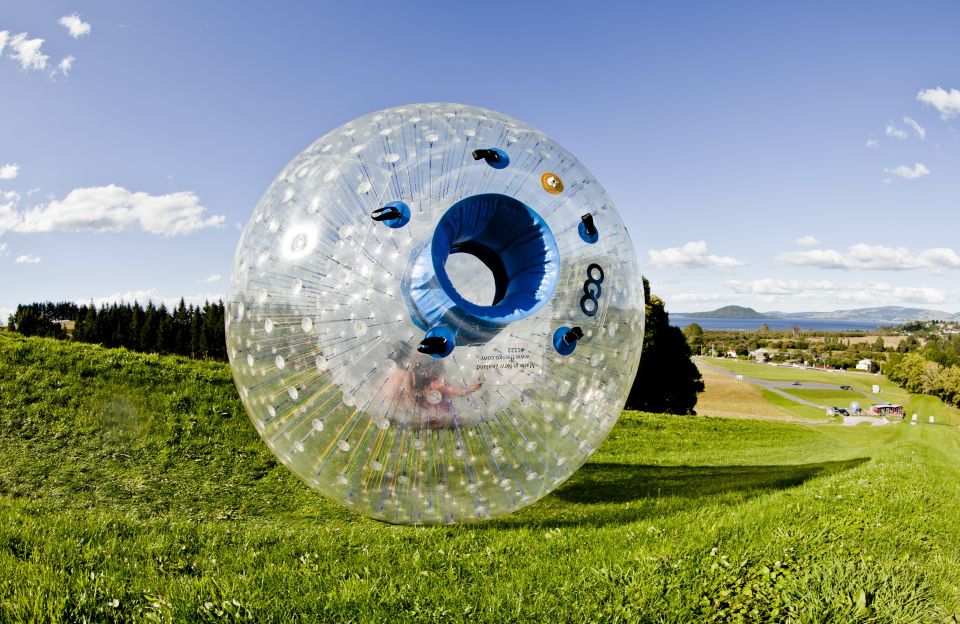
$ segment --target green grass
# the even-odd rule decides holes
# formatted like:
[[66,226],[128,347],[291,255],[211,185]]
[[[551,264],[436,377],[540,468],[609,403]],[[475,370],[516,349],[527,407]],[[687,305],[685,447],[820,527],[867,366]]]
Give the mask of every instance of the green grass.
[[832,406],[847,407],[854,400],[863,407],[868,407],[873,401],[858,392],[836,390],[792,388],[783,388],[783,391],[799,398],[819,404],[827,406]]
[[762,389],[762,394],[763,398],[773,405],[777,406],[790,412],[794,415],[803,419],[822,422],[827,418],[825,410],[802,404],[795,402],[784,396],[767,389]]
[[945,405],[939,398],[927,395],[915,394],[910,394],[902,403],[904,404],[906,417],[908,420],[914,413],[918,414],[918,419],[926,422],[929,416],[935,416],[935,423],[944,424],[956,425],[960,424],[960,410],[954,407]]
[[884,392],[899,390],[897,386],[882,376],[863,373],[858,373],[842,371],[832,372],[814,369],[795,368],[754,363],[726,358],[704,358],[704,361],[712,365],[724,368],[734,373],[765,380],[791,382],[795,381],[823,383],[836,385],[839,390],[839,385],[849,385],[860,390],[870,392],[873,384],[879,385]]
[[812,622],[939,622],[960,619],[960,433],[952,426],[852,428],[626,413],[592,461],[543,501],[518,513],[479,525],[430,528],[391,526],[359,517],[309,491],[273,459],[246,419],[225,366],[0,334],[0,621],[547,622],[807,621]]

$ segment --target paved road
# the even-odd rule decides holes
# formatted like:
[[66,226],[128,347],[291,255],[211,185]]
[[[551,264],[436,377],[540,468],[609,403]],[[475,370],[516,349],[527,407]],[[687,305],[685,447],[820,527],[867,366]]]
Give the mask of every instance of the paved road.
[[[784,389],[791,389],[795,390],[806,389],[839,390],[840,384],[829,384],[817,382],[802,382],[800,386],[795,386],[790,382],[766,380],[744,375],[743,381],[762,387],[797,403],[825,410],[830,406],[817,404],[784,391]],[[848,391],[852,397],[859,395],[867,397],[871,403],[882,403],[882,399],[864,391],[855,389]],[[735,379],[738,375],[724,368],[713,365],[699,358],[698,362]]]

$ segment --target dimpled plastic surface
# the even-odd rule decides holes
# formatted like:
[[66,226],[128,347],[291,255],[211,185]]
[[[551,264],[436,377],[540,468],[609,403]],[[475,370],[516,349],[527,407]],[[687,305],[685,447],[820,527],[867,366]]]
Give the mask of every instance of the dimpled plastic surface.
[[[325,135],[294,158],[268,188],[244,230],[235,255],[226,320],[228,351],[235,381],[255,429],[285,466],[322,494],[368,516],[393,523],[448,523],[476,521],[512,512],[543,497],[580,467],[603,441],[618,418],[638,366],[645,318],[642,285],[632,241],[604,189],[572,154],[533,127],[495,111],[457,104],[416,104],[365,115]],[[371,218],[372,211],[402,201],[410,210],[410,221],[399,228]],[[432,357],[416,350],[427,331],[457,343],[446,357]],[[553,340],[559,329],[576,327],[583,332],[569,355],[561,355]],[[451,214],[444,223],[474,222],[433,239],[439,221],[456,204],[475,211]],[[510,157],[503,169],[473,155],[473,150],[499,148]],[[591,213],[599,238],[592,244],[581,238],[581,216]],[[495,302],[523,301],[506,313]],[[492,210],[475,209],[493,195],[496,203]]]

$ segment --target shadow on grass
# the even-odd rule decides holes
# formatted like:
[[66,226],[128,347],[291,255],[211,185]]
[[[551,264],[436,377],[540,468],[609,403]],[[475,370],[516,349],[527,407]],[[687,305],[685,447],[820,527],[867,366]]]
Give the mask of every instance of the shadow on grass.
[[870,458],[856,458],[849,460],[793,465],[743,466],[664,466],[606,463],[590,463],[583,466],[570,481],[556,491],[555,495],[565,501],[583,504],[628,502],[640,499],[676,496],[690,498],[708,497],[732,493],[748,493],[760,490],[765,491],[780,490],[797,486],[812,478],[851,469],[865,463]]
[[[589,526],[624,523],[667,515],[705,504],[727,503],[734,504],[768,493],[798,486],[810,479],[852,469],[866,463],[871,458],[857,458],[848,460],[794,465],[709,466],[664,466],[609,463],[590,463],[585,465],[565,484],[534,507],[540,507],[537,520],[524,519],[522,514],[491,523],[490,527],[509,525],[572,526],[576,525]],[[557,504],[557,499],[574,505]]]

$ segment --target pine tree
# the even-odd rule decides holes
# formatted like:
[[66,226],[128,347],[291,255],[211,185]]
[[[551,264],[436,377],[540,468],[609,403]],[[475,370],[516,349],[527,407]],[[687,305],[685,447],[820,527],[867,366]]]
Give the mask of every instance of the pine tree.
[[198,359],[207,357],[204,346],[202,319],[201,311],[198,305],[195,309],[192,304],[189,309],[190,323],[190,356]]
[[171,352],[182,355],[189,356],[191,352],[190,347],[190,322],[188,310],[182,297],[173,315],[173,341],[171,347]]
[[171,347],[173,339],[173,320],[166,307],[162,302],[156,312],[158,323],[156,341],[156,353],[166,354],[171,352]]
[[141,351],[141,331],[145,318],[145,314],[143,309],[138,302],[135,301],[131,308],[130,313],[129,330],[128,335],[127,348],[137,351]]
[[157,337],[159,326],[159,319],[157,310],[152,301],[148,301],[144,316],[144,321],[142,325],[140,343],[141,351],[146,352],[155,352],[158,350],[157,343]]

